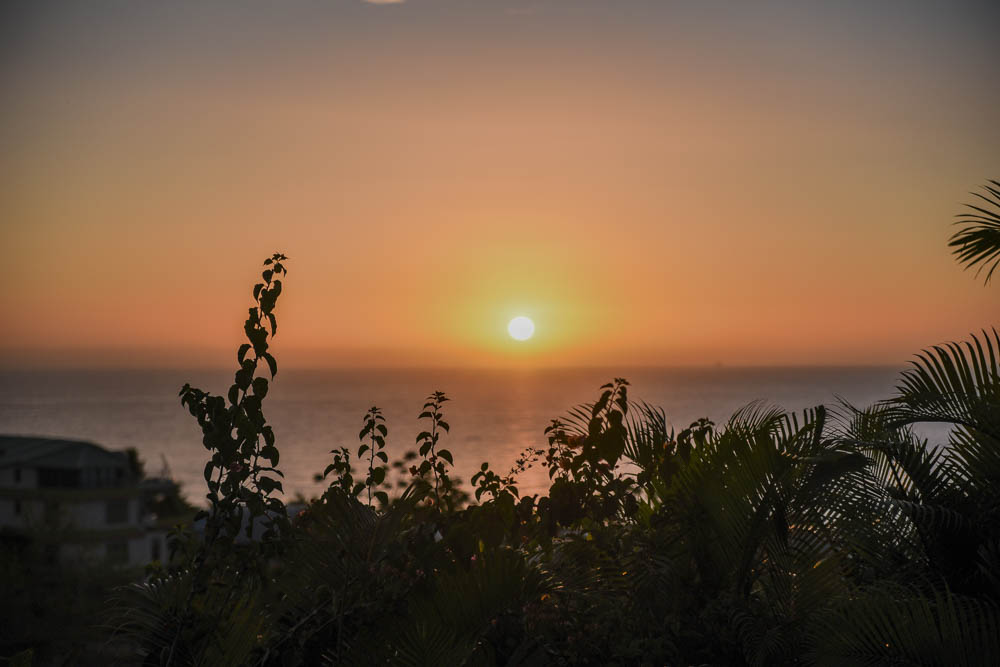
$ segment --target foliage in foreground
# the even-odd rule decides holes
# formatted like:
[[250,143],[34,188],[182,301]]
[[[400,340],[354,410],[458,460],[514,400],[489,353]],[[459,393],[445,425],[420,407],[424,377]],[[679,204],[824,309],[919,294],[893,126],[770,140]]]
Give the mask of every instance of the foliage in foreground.
[[[365,468],[356,478],[349,448],[334,449],[327,491],[291,520],[272,492],[280,489],[276,441],[260,410],[268,382],[254,375],[260,360],[277,372],[266,339],[275,332],[276,275],[286,257],[270,257],[247,322],[248,338],[228,401],[186,386],[181,397],[202,428],[211,459],[205,471],[210,506],[203,539],[179,535],[171,562],[142,584],[120,590],[118,629],[134,638],[150,665],[546,665],[1000,665],[1000,337],[995,330],[923,352],[901,377],[894,397],[863,410],[846,404],[794,414],[752,403],[720,426],[704,419],[674,433],[661,409],[630,400],[624,378],[606,384],[594,403],[578,407],[546,429],[547,447],[527,450],[506,475],[484,463],[473,479],[474,505],[451,479],[452,453],[440,445],[448,430],[441,391],[430,395],[420,417],[428,425],[405,460],[388,465],[388,426],[377,407],[365,414],[356,459]],[[1000,244],[982,245],[986,227],[956,245],[962,262],[992,271]],[[547,468],[551,483],[546,496],[520,496],[516,476],[535,464]],[[951,425],[948,443],[931,444],[912,429],[923,422]],[[392,469],[404,477],[394,485],[387,480]],[[256,519],[266,528],[253,540]]]

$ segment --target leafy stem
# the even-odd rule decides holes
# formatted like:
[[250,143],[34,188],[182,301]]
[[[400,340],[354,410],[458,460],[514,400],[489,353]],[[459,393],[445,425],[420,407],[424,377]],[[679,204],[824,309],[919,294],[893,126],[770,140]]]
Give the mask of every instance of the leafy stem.
[[441,435],[440,431],[450,432],[450,426],[444,419],[441,410],[443,403],[449,400],[443,392],[437,391],[428,397],[418,418],[431,420],[429,430],[423,431],[415,438],[419,446],[419,454],[425,459],[417,471],[422,476],[432,472],[434,479],[434,505],[440,507],[443,498],[442,493],[447,497],[451,488],[451,482],[444,464],[453,465],[453,457],[450,451],[446,449],[437,450],[437,445]]

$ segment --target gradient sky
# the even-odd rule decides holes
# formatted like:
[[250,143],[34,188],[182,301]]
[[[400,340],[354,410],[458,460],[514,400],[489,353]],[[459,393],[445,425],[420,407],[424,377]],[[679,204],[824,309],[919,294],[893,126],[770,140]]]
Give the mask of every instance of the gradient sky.
[[[1000,178],[1000,3],[990,2],[669,2],[665,0],[462,0],[243,2],[9,2],[0,11],[0,241],[7,263],[0,365],[231,365],[260,260],[276,249],[292,258],[278,313],[277,357],[288,365],[504,365],[899,364],[922,347],[1000,323],[1000,285],[984,286],[955,263],[945,247],[953,217],[987,178]],[[507,338],[506,321],[520,313],[536,320],[536,338],[520,345]]]

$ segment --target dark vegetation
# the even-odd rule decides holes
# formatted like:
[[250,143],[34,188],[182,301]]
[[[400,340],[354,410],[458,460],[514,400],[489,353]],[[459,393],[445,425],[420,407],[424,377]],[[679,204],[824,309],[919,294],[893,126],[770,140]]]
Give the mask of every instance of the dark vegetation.
[[[177,532],[169,561],[152,567],[147,582],[118,589],[114,630],[133,641],[147,665],[547,665],[1000,665],[1000,335],[994,330],[923,351],[900,377],[895,396],[864,409],[842,403],[794,414],[754,402],[720,425],[702,419],[674,433],[661,409],[630,399],[627,380],[613,379],[596,397],[547,427],[545,446],[525,451],[508,473],[484,464],[473,478],[471,499],[452,481],[445,394],[433,392],[424,404],[415,450],[390,466],[387,423],[376,407],[363,416],[358,450],[336,449],[324,473],[328,490],[291,518],[275,492],[282,492],[278,445],[261,409],[277,367],[269,347],[287,258],[277,254],[266,260],[262,283],[256,285],[233,385],[223,398],[185,385],[180,401],[198,421],[209,460],[205,469],[208,502],[203,533]],[[1000,256],[997,189],[989,188],[991,208],[977,207],[951,242],[959,261],[990,276]],[[546,467],[552,485],[544,496],[521,496],[517,476],[535,465]],[[913,429],[924,422],[953,426],[948,443],[930,443]]]

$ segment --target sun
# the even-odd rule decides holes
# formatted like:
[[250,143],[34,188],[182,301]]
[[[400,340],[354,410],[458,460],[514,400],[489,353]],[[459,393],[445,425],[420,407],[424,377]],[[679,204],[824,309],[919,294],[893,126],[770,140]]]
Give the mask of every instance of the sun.
[[507,329],[510,336],[514,339],[520,341],[524,341],[530,339],[533,335],[535,330],[535,326],[533,322],[530,318],[523,316],[519,316],[512,319],[509,323]]

